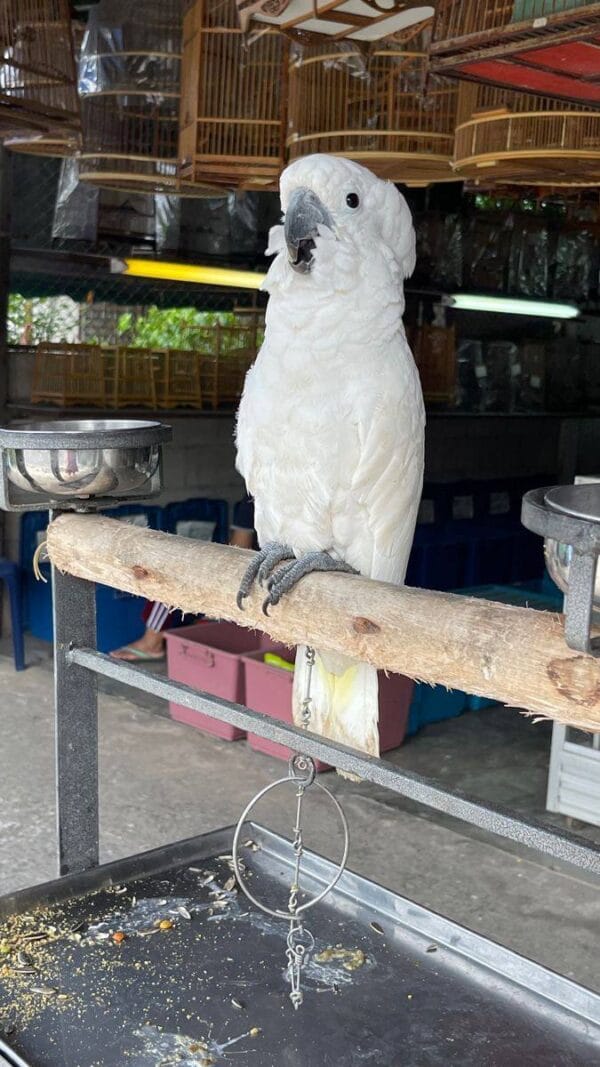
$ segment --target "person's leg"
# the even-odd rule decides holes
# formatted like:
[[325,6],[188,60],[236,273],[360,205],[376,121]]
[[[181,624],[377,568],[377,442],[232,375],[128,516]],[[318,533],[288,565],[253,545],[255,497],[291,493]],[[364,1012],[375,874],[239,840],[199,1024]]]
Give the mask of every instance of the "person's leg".
[[111,653],[114,658],[125,660],[130,662],[156,660],[163,659],[165,652],[165,640],[163,631],[168,625],[171,613],[165,605],[156,602],[150,605],[150,609],[146,613],[146,628],[143,635],[136,641]]

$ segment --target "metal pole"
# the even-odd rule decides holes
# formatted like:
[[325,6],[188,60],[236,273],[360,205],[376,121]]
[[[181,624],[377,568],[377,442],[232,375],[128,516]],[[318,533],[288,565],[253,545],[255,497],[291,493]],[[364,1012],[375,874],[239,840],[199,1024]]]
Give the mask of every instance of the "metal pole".
[[94,651],[81,648],[69,653],[70,661],[80,667],[198,711],[210,717],[251,732],[352,773],[419,803],[600,876],[600,845],[534,821],[525,819],[509,810],[481,803],[457,790],[449,792],[437,782],[408,771],[404,771],[389,762],[369,756],[323,737],[220,698],[194,690],[190,686],[163,678],[153,673]]
[[69,661],[69,653],[75,646],[96,648],[96,617],[95,584],[52,569],[54,644],[56,784],[59,874],[64,875],[85,870],[99,864],[98,745],[97,675]]

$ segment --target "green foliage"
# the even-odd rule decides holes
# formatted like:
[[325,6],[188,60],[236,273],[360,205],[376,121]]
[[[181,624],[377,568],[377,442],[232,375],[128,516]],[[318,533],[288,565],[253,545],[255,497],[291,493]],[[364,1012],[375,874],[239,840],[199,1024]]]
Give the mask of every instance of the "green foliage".
[[134,347],[196,349],[206,348],[207,328],[213,326],[218,322],[222,325],[235,325],[239,321],[236,315],[231,312],[213,312],[199,311],[193,308],[183,308],[161,309],[155,306],[150,306],[143,315],[124,314],[119,318],[117,327],[124,344]]
[[77,342],[79,338],[79,305],[68,297],[26,298],[16,292],[9,295],[8,307],[7,332],[9,344],[36,344],[40,342]]

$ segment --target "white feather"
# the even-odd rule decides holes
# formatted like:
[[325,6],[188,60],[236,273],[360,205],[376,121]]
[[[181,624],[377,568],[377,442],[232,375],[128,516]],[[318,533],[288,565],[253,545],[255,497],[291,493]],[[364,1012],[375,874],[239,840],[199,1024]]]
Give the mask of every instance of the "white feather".
[[[335,232],[323,230],[317,238],[313,267],[307,275],[294,272],[288,261],[281,227],[271,230],[270,248],[277,253],[264,284],[270,294],[264,343],[247,377],[239,412],[237,432],[238,468],[255,500],[255,522],[260,544],[275,540],[290,545],[297,556],[312,550],[328,550],[367,576],[398,584],[404,581],[422,485],[425,417],[418,375],[403,329],[403,279],[414,265],[414,233],[407,205],[396,189],[350,161],[330,156],[309,156],[294,163],[282,174],[281,191],[284,212],[292,190],[304,185],[317,194],[333,216]],[[377,722],[376,674],[371,667],[357,672],[353,695],[341,710],[328,674],[343,675],[350,662],[339,662],[326,670],[313,695],[314,725],[348,743],[373,751],[373,719]],[[300,652],[295,682],[296,704],[302,699],[305,676]],[[356,211],[345,206],[348,191],[358,192],[361,203]],[[336,719],[345,719],[346,727],[335,728]]]

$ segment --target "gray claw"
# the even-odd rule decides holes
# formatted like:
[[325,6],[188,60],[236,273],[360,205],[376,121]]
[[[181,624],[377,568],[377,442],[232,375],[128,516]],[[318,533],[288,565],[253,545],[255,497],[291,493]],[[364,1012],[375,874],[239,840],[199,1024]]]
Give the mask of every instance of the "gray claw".
[[276,572],[272,574],[268,582],[269,595],[264,601],[262,611],[268,616],[268,607],[277,605],[282,597],[293,589],[303,577],[310,573],[317,572],[330,572],[357,573],[351,566],[343,561],[334,559],[329,553],[314,551],[279,568]]
[[249,595],[253,585],[257,579],[261,584],[265,578],[272,574],[274,568],[283,560],[295,558],[290,547],[274,543],[269,543],[257,553],[248,567],[242,579],[236,598],[236,602],[239,610],[244,611],[244,601]]

